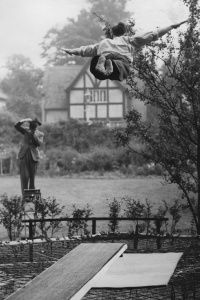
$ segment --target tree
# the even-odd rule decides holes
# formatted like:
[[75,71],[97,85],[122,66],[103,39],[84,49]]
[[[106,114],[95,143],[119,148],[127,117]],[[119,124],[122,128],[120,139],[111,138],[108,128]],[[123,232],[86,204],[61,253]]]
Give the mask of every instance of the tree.
[[[94,43],[98,42],[103,34],[102,28],[92,13],[95,12],[99,14],[104,16],[112,25],[120,21],[125,20],[130,17],[130,13],[125,11],[125,7],[128,0],[87,0],[90,4],[90,11],[83,9],[78,16],[77,20],[73,19],[68,19],[68,23],[61,29],[51,28],[44,37],[44,39],[41,45],[43,50],[42,57],[46,58],[48,63],[57,64],[63,64],[72,59],[63,54],[60,50],[62,47],[67,48],[75,48],[80,46]],[[73,57],[74,62],[75,61],[82,64],[86,61],[82,58],[78,57]]]
[[17,114],[20,117],[25,117],[29,116],[32,117],[36,116],[41,117],[41,107],[40,103],[41,99],[42,79],[43,72],[39,69],[34,67],[29,58],[22,55],[16,54],[10,57],[9,56],[6,66],[9,72],[7,76],[1,81],[1,86],[5,93],[9,95],[9,98],[7,102],[7,109],[13,113]]
[[[126,129],[118,131],[116,136],[120,143],[129,147],[135,151],[132,141],[133,136],[141,142],[145,146],[145,150],[141,150],[140,154],[162,166],[166,180],[177,185],[182,192],[182,198],[187,201],[188,207],[192,213],[198,234],[200,234],[200,101],[199,97],[200,93],[200,34],[198,21],[200,17],[200,8],[197,0],[183,0],[189,11],[189,19],[187,29],[178,35],[178,47],[170,33],[165,41],[164,39],[145,50],[138,53],[134,61],[132,73],[128,82],[131,88],[131,92],[140,100],[156,108],[157,112],[156,122],[143,122],[140,115],[136,111],[132,110],[126,115]],[[158,66],[158,58],[165,64],[161,71]],[[144,83],[143,88],[138,84],[142,81]]]

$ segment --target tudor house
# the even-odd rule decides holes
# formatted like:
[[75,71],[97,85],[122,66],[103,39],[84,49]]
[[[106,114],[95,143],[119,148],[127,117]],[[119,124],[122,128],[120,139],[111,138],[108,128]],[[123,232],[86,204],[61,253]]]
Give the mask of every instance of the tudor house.
[[135,107],[142,115],[144,120],[146,119],[147,109],[143,103],[129,96],[127,86],[120,82],[107,80],[101,81],[97,80],[89,71],[89,61],[84,65],[68,64],[61,66],[56,66],[46,69],[43,82],[44,90],[43,109],[42,107],[43,116],[42,118],[44,123],[53,123],[61,120],[65,121],[71,119],[76,119],[91,122],[103,122],[115,125],[122,122],[125,114],[131,107]]

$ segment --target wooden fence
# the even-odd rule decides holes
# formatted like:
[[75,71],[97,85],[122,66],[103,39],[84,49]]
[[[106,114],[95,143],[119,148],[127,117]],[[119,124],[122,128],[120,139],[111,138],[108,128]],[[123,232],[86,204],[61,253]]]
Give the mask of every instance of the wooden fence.
[[[26,219],[21,221],[24,223],[28,223],[29,233],[28,239],[33,240],[34,238],[34,229],[37,223],[43,224],[47,222],[58,222],[65,221],[70,222],[79,221],[92,222],[92,235],[96,235],[97,222],[106,221],[123,221],[136,222],[136,225],[134,235],[134,248],[137,249],[138,242],[139,238],[139,227],[138,223],[139,221],[150,222],[154,222],[156,226],[156,233],[155,237],[156,239],[157,249],[161,249],[161,229],[162,223],[167,221],[169,219],[167,218],[152,217],[148,218],[141,217],[137,218],[117,217],[119,218],[99,217],[77,218],[63,217],[61,218],[54,218],[32,219]],[[30,261],[33,261],[33,246],[34,245],[30,244]]]

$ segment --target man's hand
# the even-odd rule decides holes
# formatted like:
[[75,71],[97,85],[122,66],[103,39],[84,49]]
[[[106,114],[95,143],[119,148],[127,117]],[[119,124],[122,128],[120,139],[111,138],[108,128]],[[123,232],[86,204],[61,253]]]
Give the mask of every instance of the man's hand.
[[73,50],[74,49],[71,49],[61,48],[61,50],[70,55],[74,55],[75,54]]
[[183,24],[187,22],[188,22],[188,18],[187,20],[180,22],[171,26],[173,27],[171,28],[175,29],[182,25]]

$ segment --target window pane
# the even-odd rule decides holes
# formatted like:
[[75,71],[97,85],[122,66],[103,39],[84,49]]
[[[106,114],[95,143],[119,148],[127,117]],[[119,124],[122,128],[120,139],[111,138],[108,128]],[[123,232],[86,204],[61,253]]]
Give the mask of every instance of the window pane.
[[97,108],[97,118],[107,118],[107,105],[98,105]]
[[88,105],[86,106],[86,110],[87,118],[91,119],[89,118],[96,118],[95,111],[95,105]]
[[91,89],[89,90],[90,94],[90,102],[95,103],[103,103],[107,102],[107,91],[104,89]]
[[115,102],[122,103],[123,101],[122,92],[119,90],[110,89],[109,94],[109,102],[112,103],[110,102]]
[[76,118],[74,119],[79,118],[84,118],[84,109],[83,105],[71,105],[70,108],[70,117],[72,118]]
[[70,94],[70,103],[74,104],[75,103],[83,103],[84,96],[83,91],[77,90],[72,90]]
[[122,105],[116,105],[112,104],[114,105],[109,105],[109,117],[112,118],[122,118],[123,116],[123,109]]

